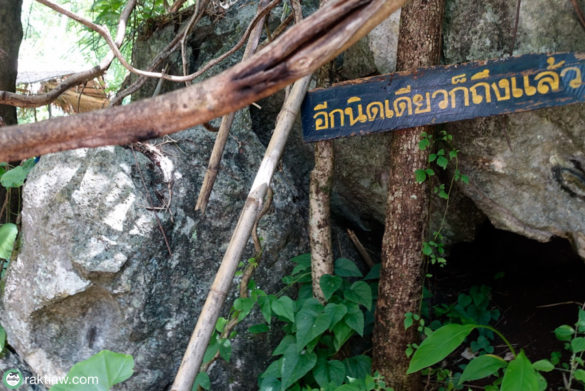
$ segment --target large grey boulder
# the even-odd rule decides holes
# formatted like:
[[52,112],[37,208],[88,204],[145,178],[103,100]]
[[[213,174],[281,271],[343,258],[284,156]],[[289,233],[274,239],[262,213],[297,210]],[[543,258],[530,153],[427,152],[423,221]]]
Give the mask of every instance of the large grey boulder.
[[[18,258],[10,267],[5,284],[0,322],[7,330],[9,343],[38,376],[58,376],[64,374],[75,363],[105,349],[132,354],[136,360],[135,375],[117,389],[126,390],[163,390],[172,382],[196,319],[227,245],[264,150],[262,145],[250,128],[249,114],[245,111],[238,115],[224,154],[221,169],[204,218],[193,210],[215,135],[198,127],[158,141],[161,154],[144,154],[119,147],[79,150],[44,156],[31,173],[25,186],[22,216],[23,248]],[[259,232],[265,247],[264,258],[256,279],[259,286],[269,292],[277,289],[281,278],[289,268],[291,257],[307,251],[305,199],[296,188],[287,167],[283,167],[273,180],[274,198],[270,212],[260,221]],[[234,344],[234,363],[216,365],[212,372],[216,389],[254,390],[256,376],[269,360],[269,348],[263,346],[263,337],[255,338],[245,333]],[[245,255],[253,256],[250,244]]]
[[[585,106],[579,104],[571,106],[449,124],[447,128],[454,136],[455,147],[461,150],[460,169],[470,177],[470,184],[459,187],[488,217],[495,226],[541,241],[547,241],[553,236],[568,238],[581,256],[585,258],[585,215],[583,207],[585,182],[584,167],[585,146],[584,142]],[[515,2],[488,0],[480,3],[469,0],[449,0],[447,4],[445,32],[445,62],[450,63],[507,56],[514,49],[515,55],[533,52],[584,51],[585,32],[578,22],[570,2],[560,0],[544,1],[522,1],[515,43],[512,32],[515,21]]]

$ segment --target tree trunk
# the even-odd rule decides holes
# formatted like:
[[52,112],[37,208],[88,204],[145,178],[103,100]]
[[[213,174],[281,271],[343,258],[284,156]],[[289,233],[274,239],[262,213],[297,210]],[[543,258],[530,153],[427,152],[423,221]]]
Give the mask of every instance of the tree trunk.
[[[22,34],[21,16],[22,0],[0,0],[0,90],[16,92],[16,82],[18,63],[18,55],[23,33]],[[6,203],[8,206],[5,210],[5,214],[0,215],[1,222],[13,221],[17,221],[15,216],[18,211],[19,197],[19,193],[13,191],[12,196],[9,191],[0,185],[0,206]],[[12,106],[0,105],[0,132],[3,126],[17,124],[17,115],[16,108]]]
[[311,173],[310,180],[310,214],[309,231],[311,254],[312,287],[314,296],[325,304],[325,297],[319,283],[322,276],[326,274],[333,274],[334,270],[330,218],[330,199],[333,176],[334,159],[333,144],[333,140],[326,140],[315,143],[315,165]]
[[[17,66],[18,54],[22,36],[21,14],[22,0],[0,0],[0,91],[9,91],[14,92],[16,87]],[[0,105],[0,114],[6,125],[12,125],[17,123],[16,108],[11,106]]]
[[[405,312],[418,312],[422,293],[423,269],[422,241],[424,240],[428,211],[428,185],[415,182],[414,170],[427,167],[428,151],[420,151],[418,147],[421,132],[430,132],[429,127],[418,127],[395,132],[392,140],[390,153],[391,159],[384,235],[382,246],[382,265],[374,333],[374,356],[373,365],[397,391],[421,389],[420,381],[414,376],[405,376],[409,361],[405,353],[408,344],[417,341],[415,327],[405,331],[403,324]],[[407,70],[436,64],[440,57],[440,39],[444,0],[414,0],[402,9],[397,62],[397,70]]]

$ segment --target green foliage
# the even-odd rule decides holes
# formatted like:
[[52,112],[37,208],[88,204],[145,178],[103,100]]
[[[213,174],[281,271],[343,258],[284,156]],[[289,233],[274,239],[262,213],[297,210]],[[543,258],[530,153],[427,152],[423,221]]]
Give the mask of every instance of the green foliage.
[[104,350],[89,358],[74,365],[68,373],[65,379],[61,382],[51,387],[50,391],[105,391],[110,390],[113,386],[126,380],[133,375],[134,360],[132,356],[105,350]]
[[[22,186],[27,176],[35,164],[35,158],[31,158],[24,161],[19,165],[12,168],[6,163],[0,163],[0,184],[6,189],[7,205],[8,206],[6,216],[10,216],[10,205],[9,198],[11,190]],[[18,234],[18,227],[14,224],[10,223],[7,217],[7,223],[0,225],[0,259],[4,260],[1,264],[0,278],[3,278],[8,267],[11,256],[13,252]]]
[[200,387],[206,390],[210,390],[211,385],[209,375],[205,372],[201,372],[196,376],[192,389],[193,391],[197,391],[199,387]]
[[[491,307],[491,288],[482,284],[481,286],[472,286],[468,293],[461,293],[458,295],[457,302],[449,305],[441,304],[433,307],[433,313],[437,319],[445,319],[448,323],[471,324],[488,325],[493,321],[497,321],[501,315],[499,309]],[[494,338],[494,333],[487,329],[478,329],[479,336],[476,340],[472,341],[470,346],[473,352],[480,353],[493,353],[494,349],[492,345]]]
[[3,352],[6,346],[6,341],[7,335],[5,330],[0,324],[0,354]]
[[472,381],[485,378],[497,374],[499,370],[507,366],[507,362],[503,359],[495,355],[487,354],[473,358],[465,368],[459,379],[460,384],[466,381]]
[[7,223],[0,226],[0,258],[9,261],[13,250],[15,241],[18,233],[18,229],[16,225],[12,223]]
[[439,229],[433,233],[431,240],[422,242],[422,251],[432,265],[437,264],[441,266],[446,265],[445,253],[443,241],[442,230],[447,212],[449,199],[453,186],[455,182],[469,183],[469,179],[466,175],[462,174],[458,168],[458,155],[459,151],[452,146],[452,141],[453,137],[444,130],[440,130],[438,139],[434,140],[433,135],[423,132],[419,144],[419,150],[424,151],[430,148],[435,144],[439,144],[444,147],[430,153],[428,160],[429,165],[428,167],[415,170],[415,178],[418,183],[422,183],[436,175],[435,167],[441,168],[441,171],[446,171],[450,163],[454,163],[453,175],[447,188],[445,184],[440,183],[433,187],[433,191],[438,197],[447,201]]
[[2,174],[0,178],[0,183],[3,187],[8,188],[16,188],[22,186],[27,176],[34,166],[35,164],[35,160],[33,157],[22,162],[22,164],[4,172]]
[[585,361],[582,359],[585,352],[585,311],[583,307],[578,310],[578,319],[572,326],[564,324],[558,327],[554,330],[554,334],[559,341],[563,342],[565,350],[570,354],[569,362],[560,362],[561,354],[558,352],[552,352],[550,363],[546,359],[544,363],[538,363],[541,368],[546,365],[545,369],[551,370],[555,365],[561,365],[561,370],[568,374],[566,381],[566,388],[571,389],[572,385],[575,380],[581,383],[582,387],[585,383]]
[[[468,364],[459,379],[459,384],[469,381],[487,378],[491,376],[498,377],[492,386],[493,388],[497,384],[501,384],[500,391],[541,391],[546,389],[546,381],[538,371],[550,371],[550,366],[547,360],[541,360],[533,365],[522,351],[516,355],[513,348],[501,333],[489,326],[469,324],[462,325],[458,324],[447,324],[434,332],[425,339],[412,357],[409,368],[407,373],[413,373],[442,361],[462,344],[470,333],[476,329],[487,328],[499,335],[515,357],[509,363],[499,356],[487,354],[478,356]],[[499,376],[500,369],[504,375]]]
[[412,357],[407,373],[410,374],[435,364],[442,360],[454,351],[477,326],[470,324],[465,325],[453,324],[447,324],[434,332],[427,338],[423,341]]
[[296,265],[291,275],[283,278],[284,282],[291,287],[299,286],[296,300],[288,296],[260,295],[258,302],[263,317],[267,324],[272,325],[274,317],[281,323],[285,334],[281,341],[272,354],[276,359],[259,377],[259,387],[260,391],[275,390],[308,390],[342,391],[389,390],[378,374],[371,375],[371,359],[363,355],[354,356],[340,359],[340,351],[348,340],[355,335],[364,336],[367,326],[368,311],[372,311],[374,296],[372,292],[372,279],[378,271],[368,275],[369,280],[361,279],[363,275],[353,262],[344,258],[337,259],[334,268],[336,275],[324,275],[319,282],[328,302],[324,305],[312,297],[310,271],[310,254],[305,254],[292,259]]

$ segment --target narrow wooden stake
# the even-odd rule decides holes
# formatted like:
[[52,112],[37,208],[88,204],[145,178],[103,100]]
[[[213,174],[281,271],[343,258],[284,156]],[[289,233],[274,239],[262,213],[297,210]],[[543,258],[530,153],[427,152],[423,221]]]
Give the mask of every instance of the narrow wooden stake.
[[320,280],[323,275],[328,274],[333,274],[333,256],[330,219],[330,199],[333,176],[334,161],[333,140],[324,140],[316,143],[314,152],[315,160],[315,165],[310,175],[309,201],[310,209],[309,232],[311,255],[311,263],[312,285],[313,294],[322,304],[326,302],[324,294],[320,286]]
[[[236,112],[233,112],[223,116],[210,158],[208,166],[198,198],[196,203],[195,210],[199,210],[204,214],[216,178],[219,170],[219,165]],[[258,45],[261,36],[265,18],[260,19],[250,34],[242,59],[243,61],[249,58],[255,51]],[[262,0],[258,6],[258,13],[270,2],[267,0]]]
[[245,246],[250,236],[257,214],[263,209],[261,205],[281,156],[289,134],[296,117],[299,112],[301,103],[310,80],[310,76],[306,76],[295,83],[279,114],[275,130],[266,151],[229,244],[196,325],[174,382],[171,391],[191,391],[192,385],[201,365],[203,357],[223,304],[228,293],[236,270]]
[[[334,152],[332,139],[315,143],[314,156],[315,164],[310,176],[309,199],[310,214],[309,227],[309,234],[311,253],[311,270],[313,295],[322,303],[326,302],[325,296],[320,285],[320,279],[324,274],[334,274],[332,240],[330,218],[330,202],[334,168]],[[330,85],[330,79],[327,64],[318,71],[317,87],[325,87]],[[320,0],[320,7],[324,6],[328,0]]]

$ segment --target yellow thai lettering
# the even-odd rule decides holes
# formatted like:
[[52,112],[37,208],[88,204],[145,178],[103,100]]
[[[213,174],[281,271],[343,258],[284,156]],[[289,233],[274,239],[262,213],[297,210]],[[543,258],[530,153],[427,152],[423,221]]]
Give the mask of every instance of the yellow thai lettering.
[[[415,111],[414,109],[415,114],[427,113],[431,111],[431,102],[430,93],[426,92],[424,96],[424,98],[422,94],[415,94],[413,97],[413,102],[415,106]],[[426,102],[426,108],[423,108],[424,104],[423,102]]]
[[313,119],[315,119],[315,129],[318,130],[328,129],[329,125],[329,120],[326,110],[328,106],[327,101],[324,102],[324,103],[316,105],[314,108],[314,111],[318,111],[313,115]]
[[562,77],[566,77],[564,76],[568,74],[568,72],[574,72],[575,74],[574,78],[569,82],[569,86],[574,89],[578,88],[583,84],[582,80],[582,76],[580,68],[576,67],[568,67],[564,69],[563,69],[560,75]]

